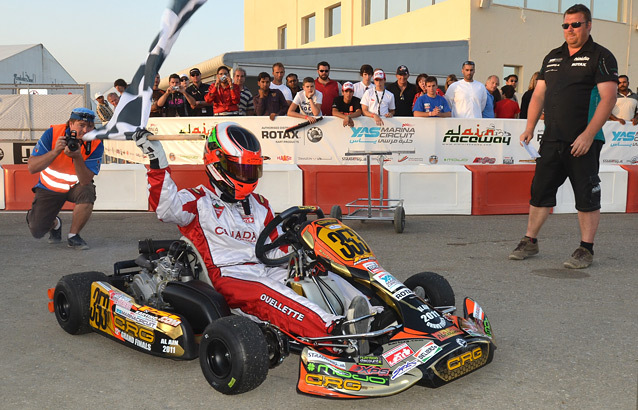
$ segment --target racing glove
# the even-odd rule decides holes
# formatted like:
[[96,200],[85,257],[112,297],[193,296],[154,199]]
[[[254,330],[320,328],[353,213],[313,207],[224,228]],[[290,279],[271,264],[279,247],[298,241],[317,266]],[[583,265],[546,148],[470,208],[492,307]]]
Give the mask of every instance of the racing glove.
[[148,140],[148,136],[154,135],[145,129],[140,129],[133,134],[133,138],[135,141],[137,146],[141,149],[143,153],[149,157],[150,161],[150,168],[155,169],[162,169],[168,167],[168,162],[164,151],[160,141],[152,141]]

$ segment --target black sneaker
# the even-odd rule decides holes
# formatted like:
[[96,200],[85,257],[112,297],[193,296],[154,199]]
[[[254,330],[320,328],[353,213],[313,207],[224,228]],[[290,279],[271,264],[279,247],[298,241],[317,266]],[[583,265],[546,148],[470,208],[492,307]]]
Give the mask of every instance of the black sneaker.
[[77,234],[67,239],[68,245],[68,246],[75,249],[85,250],[90,249],[90,248],[85,241],[81,238],[79,234]]
[[58,229],[50,229],[49,234],[48,243],[53,244],[60,243],[61,241],[61,236],[62,224],[60,218],[56,216],[56,219],[59,221],[60,225]]

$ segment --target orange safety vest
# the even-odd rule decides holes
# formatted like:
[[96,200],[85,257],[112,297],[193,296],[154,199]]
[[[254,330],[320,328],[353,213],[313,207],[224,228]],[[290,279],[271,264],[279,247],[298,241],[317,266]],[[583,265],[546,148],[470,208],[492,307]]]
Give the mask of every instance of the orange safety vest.
[[[63,193],[67,192],[75,185],[79,182],[75,169],[72,158],[61,153],[48,167],[40,172],[40,182],[47,188],[53,191]],[[52,125],[53,135],[51,149],[55,147],[58,138],[65,138],[66,124]],[[85,161],[95,150],[102,141],[96,140],[91,142],[91,149],[88,155],[83,147],[79,147]]]

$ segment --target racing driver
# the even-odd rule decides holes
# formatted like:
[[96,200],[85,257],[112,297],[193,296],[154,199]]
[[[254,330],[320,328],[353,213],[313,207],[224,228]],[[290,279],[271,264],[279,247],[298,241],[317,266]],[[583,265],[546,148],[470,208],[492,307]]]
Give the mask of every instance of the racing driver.
[[[342,327],[343,318],[329,313],[285,285],[287,270],[283,267],[267,267],[258,260],[255,254],[255,243],[262,230],[275,216],[268,202],[263,196],[253,193],[262,174],[263,159],[259,142],[251,132],[232,122],[216,124],[204,147],[204,165],[211,184],[179,190],[172,179],[165,154],[160,141],[149,141],[150,132],[142,129],[134,134],[137,146],[151,159],[148,173],[149,201],[160,221],[177,224],[182,235],[192,241],[204,260],[212,283],[217,291],[221,293],[234,313],[246,316],[253,320],[270,322],[285,332],[306,337],[321,337],[331,334],[341,334],[345,329],[349,334],[367,332],[367,319]],[[364,296],[342,278],[330,272],[331,278],[338,283],[349,305],[347,320],[370,314],[371,306]]]

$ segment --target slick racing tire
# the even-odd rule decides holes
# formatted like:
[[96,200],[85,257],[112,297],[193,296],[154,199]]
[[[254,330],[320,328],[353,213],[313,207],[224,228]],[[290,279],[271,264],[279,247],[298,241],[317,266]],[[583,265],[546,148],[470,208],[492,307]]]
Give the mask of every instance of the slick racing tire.
[[342,218],[343,216],[341,207],[338,205],[334,205],[331,209],[330,213],[330,217],[334,218],[340,221],[342,221]]
[[243,393],[256,388],[266,379],[270,364],[267,344],[264,335],[257,324],[242,316],[228,316],[216,320],[207,326],[202,336],[199,348],[200,366],[205,377],[211,386],[221,393],[230,395]]
[[455,297],[454,292],[448,281],[442,276],[433,272],[422,272],[412,276],[405,281],[405,285],[417,295],[429,302],[433,307],[451,306],[455,306]]
[[68,333],[74,335],[88,333],[91,329],[89,324],[90,312],[90,298],[91,284],[96,281],[107,281],[107,277],[104,273],[92,271],[66,275],[59,280],[55,288],[53,298],[54,312],[59,325]]

